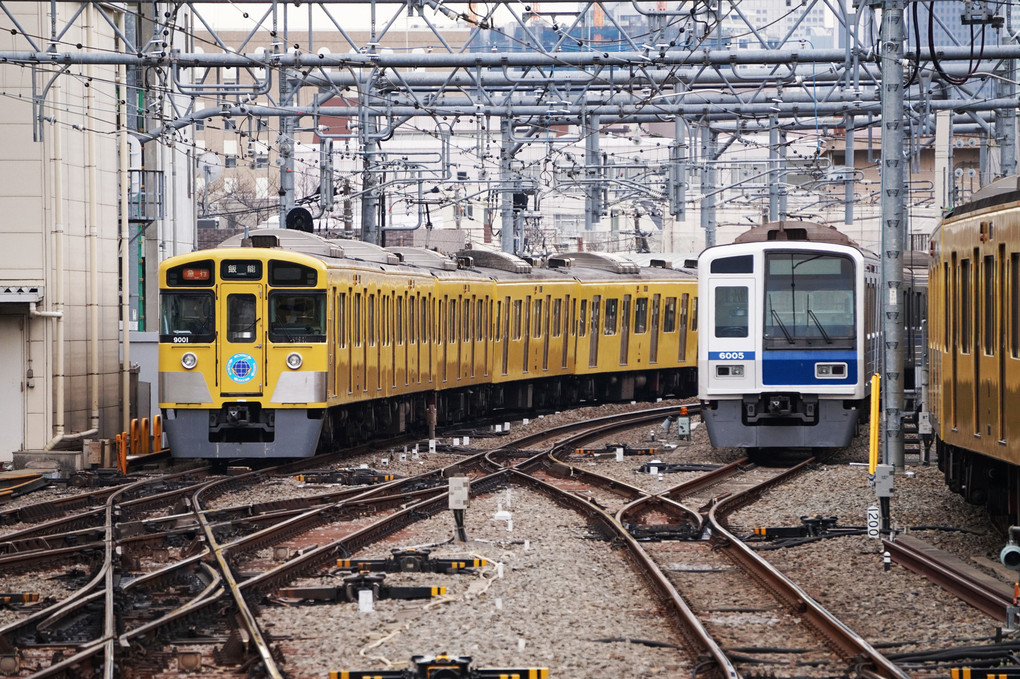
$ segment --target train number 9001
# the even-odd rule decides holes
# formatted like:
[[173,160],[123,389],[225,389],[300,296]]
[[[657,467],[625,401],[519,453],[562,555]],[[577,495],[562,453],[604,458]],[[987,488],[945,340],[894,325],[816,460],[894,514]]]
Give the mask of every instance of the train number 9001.
[[717,355],[719,360],[740,360],[744,359],[744,352],[721,352]]

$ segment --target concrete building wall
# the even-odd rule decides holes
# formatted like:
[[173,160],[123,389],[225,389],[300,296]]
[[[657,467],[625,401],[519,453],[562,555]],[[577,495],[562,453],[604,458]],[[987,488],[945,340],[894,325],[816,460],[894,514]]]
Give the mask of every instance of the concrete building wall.
[[[108,66],[76,67],[54,79],[40,107],[32,107],[33,80],[41,93],[56,69],[0,68],[0,88],[7,94],[0,102],[0,120],[5,138],[0,168],[0,201],[5,217],[0,223],[0,316],[5,317],[4,351],[0,351],[0,372],[18,375],[17,392],[13,387],[2,394],[5,425],[25,421],[21,435],[0,439],[0,462],[11,460],[13,451],[59,445],[58,436],[69,435],[68,445],[82,446],[73,435],[97,428],[95,436],[108,437],[120,431],[119,308],[118,282],[119,196],[116,71]],[[115,49],[114,32],[92,7],[64,33],[64,44],[80,43],[99,50]],[[49,3],[17,3],[9,8],[27,34],[35,36],[50,34]],[[25,37],[5,32],[0,38],[0,50],[29,50]],[[57,24],[62,27],[77,7],[57,5]],[[32,304],[50,317],[32,315]]]

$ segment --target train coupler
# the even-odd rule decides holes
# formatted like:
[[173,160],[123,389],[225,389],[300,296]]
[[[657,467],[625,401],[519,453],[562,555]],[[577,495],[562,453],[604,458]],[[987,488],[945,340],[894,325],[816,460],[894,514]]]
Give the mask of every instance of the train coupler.
[[471,656],[452,656],[442,654],[435,656],[412,655],[410,668],[398,670],[345,670],[328,672],[331,679],[549,679],[549,668],[471,668]]
[[446,587],[407,587],[389,586],[384,583],[385,574],[359,573],[345,578],[342,585],[335,587],[289,587],[278,590],[277,597],[282,600],[296,600],[309,603],[350,602],[358,602],[362,591],[370,592],[373,600],[388,599],[425,599],[446,594]]
[[399,549],[393,549],[390,557],[382,559],[337,559],[337,569],[346,570],[395,573],[400,572],[413,572],[456,573],[468,572],[468,569],[477,568],[487,565],[487,560],[475,558],[463,559],[434,558],[430,556],[430,550],[424,549]]

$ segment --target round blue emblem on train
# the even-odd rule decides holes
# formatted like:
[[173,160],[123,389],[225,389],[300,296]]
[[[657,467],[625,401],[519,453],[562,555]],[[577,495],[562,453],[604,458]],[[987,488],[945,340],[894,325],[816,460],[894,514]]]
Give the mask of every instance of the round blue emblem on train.
[[226,367],[228,376],[234,381],[238,383],[246,383],[252,380],[256,373],[256,363],[254,358],[250,355],[246,353],[236,353],[227,360]]

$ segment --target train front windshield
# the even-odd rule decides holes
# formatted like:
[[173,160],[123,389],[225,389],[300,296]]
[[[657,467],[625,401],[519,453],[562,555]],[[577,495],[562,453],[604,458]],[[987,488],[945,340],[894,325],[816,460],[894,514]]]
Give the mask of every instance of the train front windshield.
[[766,347],[776,349],[793,346],[832,347],[836,345],[843,347],[852,346],[855,333],[855,268],[852,260],[845,256],[804,252],[775,252],[766,254],[765,267],[764,336]]
[[165,291],[161,293],[161,309],[160,332],[162,341],[171,342],[211,342],[215,337],[214,299],[212,292],[171,292]]

